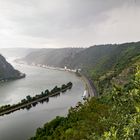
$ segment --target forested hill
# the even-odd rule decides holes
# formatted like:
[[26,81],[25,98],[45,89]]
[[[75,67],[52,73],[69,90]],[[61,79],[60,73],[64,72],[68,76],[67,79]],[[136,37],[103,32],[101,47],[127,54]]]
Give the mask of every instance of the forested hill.
[[100,94],[99,98],[92,97],[90,100],[88,100],[83,104],[79,102],[77,106],[69,110],[67,117],[58,117],[50,122],[45,124],[42,128],[37,129],[35,137],[33,137],[29,140],[125,140],[140,140],[140,43],[138,42],[136,43],[127,43],[119,45],[110,45],[96,46],[86,49],[79,53],[74,56],[73,60],[75,59],[76,62],[68,61],[72,68],[78,65],[83,67],[86,71],[94,80],[96,86]]
[[[63,66],[65,65],[72,68],[80,68],[88,70],[94,70],[96,74],[99,73],[104,72],[114,66],[119,62],[120,62],[120,60],[123,66],[123,61],[126,62],[126,61],[127,60],[129,62],[131,58],[140,54],[140,42],[135,42],[137,43],[131,43],[117,44],[111,45],[113,44],[103,45],[99,45],[90,47],[84,50],[79,52],[80,53],[76,53],[74,57],[68,57],[62,60],[64,61],[61,62],[61,66]],[[126,60],[121,60],[123,59],[126,59]]]
[[112,84],[116,84],[123,85],[127,83],[130,77],[126,75],[130,73],[131,73],[132,70],[134,66],[140,59],[140,42],[134,42],[130,43],[118,44],[110,45],[103,45],[93,46],[82,51],[78,53],[72,58],[66,58],[62,61],[61,66],[65,65],[71,68],[81,68],[83,72],[93,79],[95,85],[99,93],[99,94],[103,94],[108,88]]
[[5,58],[1,55],[0,56],[0,80],[5,80],[16,79],[24,77],[25,75],[21,73],[17,70],[14,69],[12,65],[7,62]]
[[[84,70],[84,71],[88,73],[89,73],[91,70],[93,75],[97,75],[107,71],[108,70],[113,67],[121,60],[125,58],[124,62],[128,61],[135,56],[139,55],[140,53],[140,42],[131,42],[133,43],[116,44],[98,45],[92,46],[90,47],[85,49],[81,48],[73,48],[53,49],[41,49],[30,53],[24,58],[22,60],[30,64],[32,63],[41,64],[46,64],[52,66],[56,66],[61,67],[68,66],[66,67],[71,68],[75,69],[80,68]],[[123,61],[121,61],[122,64],[120,65],[123,65]]]
[[[129,77],[128,78],[125,74],[132,70],[127,69],[129,68],[132,69],[133,65],[140,57],[140,42],[132,42],[130,43],[116,44],[98,45],[92,46],[88,48],[84,49],[80,48],[73,48],[53,49],[43,49],[35,51],[27,55],[23,60],[30,64],[32,63],[41,64],[46,64],[51,66],[55,66],[62,67],[67,66],[68,68],[77,69],[81,68],[84,73],[88,76],[93,79],[95,85],[99,93],[99,94],[103,94],[104,90],[105,92],[104,86],[108,87],[111,83],[116,83],[120,85],[122,85],[128,81]],[[121,75],[125,75],[125,78],[121,78]],[[100,84],[100,89],[99,87]]]
[[34,51],[30,53],[25,57],[21,60],[27,62],[29,64],[33,63],[38,64],[43,64],[53,66],[57,66],[59,67],[61,62],[67,57],[72,57],[77,53],[85,49],[82,48],[64,48],[60,49],[41,49]]

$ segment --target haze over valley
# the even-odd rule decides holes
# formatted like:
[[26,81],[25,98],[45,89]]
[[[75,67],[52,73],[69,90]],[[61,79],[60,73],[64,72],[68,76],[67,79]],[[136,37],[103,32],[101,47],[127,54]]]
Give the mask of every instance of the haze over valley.
[[0,0],[0,140],[140,140],[140,26],[140,1],[136,0],[75,0],[54,0],[50,1],[46,0],[4,0]]

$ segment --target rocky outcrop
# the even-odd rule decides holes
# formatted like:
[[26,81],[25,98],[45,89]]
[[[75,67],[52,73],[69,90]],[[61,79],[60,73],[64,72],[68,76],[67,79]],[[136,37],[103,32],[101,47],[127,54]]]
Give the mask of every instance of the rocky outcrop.
[[1,55],[0,56],[0,81],[4,80],[8,80],[17,79],[24,78],[25,76],[26,75],[22,73],[17,70],[15,70],[11,64],[7,62],[5,58]]

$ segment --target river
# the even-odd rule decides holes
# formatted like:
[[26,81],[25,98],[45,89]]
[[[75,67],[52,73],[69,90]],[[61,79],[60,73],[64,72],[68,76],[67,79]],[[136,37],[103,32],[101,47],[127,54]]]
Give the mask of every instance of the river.
[[35,134],[36,129],[39,127],[43,126],[43,124],[51,120],[57,116],[64,116],[68,113],[68,109],[72,106],[75,106],[78,101],[82,101],[82,97],[81,97],[84,91],[84,87],[83,84],[80,79],[73,74],[64,71],[52,70],[33,66],[14,64],[14,67],[27,75],[26,78],[7,82],[3,83],[0,83],[0,105],[9,104],[13,104],[18,102],[22,99],[29,95],[33,96],[40,93],[45,90],[54,88],[55,85],[60,86],[69,82],[70,80],[73,84],[73,86],[71,90],[66,92],[65,94],[61,94],[60,96],[50,98],[48,103],[39,104],[35,107],[34,107],[27,111],[28,110],[20,110],[15,112],[8,115],[2,116],[0,118],[0,140],[26,140]]

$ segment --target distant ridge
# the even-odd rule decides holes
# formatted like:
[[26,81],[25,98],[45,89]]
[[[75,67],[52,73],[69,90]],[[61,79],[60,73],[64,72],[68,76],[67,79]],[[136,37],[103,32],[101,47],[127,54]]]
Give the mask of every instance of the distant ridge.
[[40,49],[32,52],[27,55],[22,60],[28,63],[29,64],[33,63],[38,64],[43,64],[53,66],[62,67],[67,66],[68,68],[77,69],[79,68],[84,70],[84,71],[88,73],[89,71],[94,69],[94,71],[97,75],[97,73],[101,73],[103,69],[104,72],[112,67],[122,58],[126,55],[128,60],[130,57],[136,56],[140,54],[140,42],[130,42],[132,43],[114,44],[98,45],[92,46],[88,48],[82,49],[84,48],[73,48],[53,49]]
[[27,55],[22,60],[28,63],[29,64],[33,63],[38,64],[43,64],[47,65],[60,67],[63,60],[65,60],[65,58],[69,57],[73,58],[77,53],[83,51],[81,50],[85,50],[82,48],[62,48],[58,49],[40,49],[32,52]]

